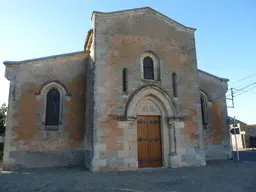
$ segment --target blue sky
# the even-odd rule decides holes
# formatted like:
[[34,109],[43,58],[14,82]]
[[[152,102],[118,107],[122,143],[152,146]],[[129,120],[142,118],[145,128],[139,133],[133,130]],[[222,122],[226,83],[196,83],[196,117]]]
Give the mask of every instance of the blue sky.
[[[96,0],[92,1],[86,0],[78,0],[74,1],[62,0],[35,0],[14,0],[6,1],[0,0],[0,62],[7,60],[22,60],[82,50],[87,31],[91,28],[91,14],[93,10],[106,12],[148,6],[187,26],[197,28],[196,35],[196,43],[198,64],[199,68],[219,76],[229,78],[231,83],[250,75],[256,73],[256,35],[255,37],[256,26],[255,22],[256,16],[256,1],[252,0],[241,1],[237,0],[227,0],[223,1],[219,0],[212,1],[186,0],[169,1],[142,0],[138,1],[134,0],[127,1],[113,0]],[[240,119],[248,123],[256,123],[255,113],[256,105],[255,100],[256,92],[255,88],[235,98],[235,109],[229,109],[229,115],[236,116]],[[2,63],[0,66],[0,79],[1,87],[0,102],[8,102],[9,83],[4,77],[4,67]],[[231,85],[231,87],[240,88],[256,81],[256,75],[244,81]]]

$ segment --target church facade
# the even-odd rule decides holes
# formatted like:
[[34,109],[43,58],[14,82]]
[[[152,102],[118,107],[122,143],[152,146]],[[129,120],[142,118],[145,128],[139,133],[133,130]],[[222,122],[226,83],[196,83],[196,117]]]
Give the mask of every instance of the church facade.
[[228,79],[218,77],[198,69],[197,64],[194,33],[196,29],[187,27],[175,21],[148,7],[107,13],[97,12],[92,13],[92,29],[88,31],[83,51],[79,52],[22,61],[6,61],[6,78],[10,81],[9,100],[7,119],[6,138],[3,163],[6,169],[17,167],[40,167],[82,165],[93,171],[114,171],[135,170],[148,167],[171,167],[196,166],[206,165],[206,160],[231,158],[230,138],[225,94],[228,88]]

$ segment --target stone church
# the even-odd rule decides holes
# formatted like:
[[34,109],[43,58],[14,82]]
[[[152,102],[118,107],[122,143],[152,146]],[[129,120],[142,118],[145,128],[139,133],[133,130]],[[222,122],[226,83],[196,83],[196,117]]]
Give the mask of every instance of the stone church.
[[228,79],[216,76],[198,69],[195,45],[195,33],[196,29],[187,27],[148,7],[112,12],[92,12],[92,28],[88,31],[83,51],[22,61],[5,61],[6,71],[5,76],[10,82],[5,149],[3,162],[6,169],[21,167],[41,167],[82,165],[95,172],[102,171],[115,171],[134,170],[151,167],[177,167],[206,165],[207,160],[231,158],[231,152],[227,111],[225,94],[228,88]]

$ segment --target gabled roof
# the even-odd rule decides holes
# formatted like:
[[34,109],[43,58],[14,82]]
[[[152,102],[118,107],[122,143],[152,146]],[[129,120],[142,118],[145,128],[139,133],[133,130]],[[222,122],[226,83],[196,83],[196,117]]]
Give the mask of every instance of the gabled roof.
[[154,15],[166,21],[167,22],[171,23],[171,24],[181,28],[184,30],[192,31],[196,31],[196,29],[195,28],[187,27],[183,25],[178,22],[173,20],[165,15],[155,10],[150,7],[143,7],[139,8],[131,9],[117,11],[109,12],[105,12],[93,11],[91,19],[96,14],[98,14],[108,16],[110,15],[117,16],[124,14],[131,14],[129,15],[136,14],[146,12],[150,12]]
[[256,124],[248,124],[247,126],[250,128],[256,128]]
[[[241,123],[245,125],[250,126],[248,124],[238,119],[235,120],[237,124],[238,123]],[[233,124],[234,120],[234,119],[233,117],[228,116],[229,120],[229,124]]]
[[43,61],[45,62],[54,60],[58,59],[62,59],[67,58],[79,56],[85,56],[89,55],[89,51],[80,51],[76,52],[66,53],[64,54],[54,55],[43,57],[32,59],[25,60],[19,61],[4,61],[3,64],[7,66],[16,65],[32,63],[42,62]]
[[84,46],[84,50],[89,50],[92,42],[92,39],[93,29],[90,29],[87,33],[87,34]]
[[[235,121],[237,125],[239,122],[240,126],[240,128],[243,132],[244,131],[248,128],[249,125],[246,123],[237,119]],[[233,125],[234,123],[234,118],[229,116],[228,117],[228,123],[229,125]]]
[[199,73],[204,73],[202,74],[208,75],[216,79],[218,79],[222,81],[227,82],[230,80],[226,78],[222,78],[212,74],[199,69],[198,70]]

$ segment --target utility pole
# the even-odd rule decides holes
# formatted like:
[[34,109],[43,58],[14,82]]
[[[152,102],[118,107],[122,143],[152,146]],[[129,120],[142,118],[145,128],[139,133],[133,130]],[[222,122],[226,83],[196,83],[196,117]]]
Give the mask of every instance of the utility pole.
[[231,88],[231,94],[232,104],[233,109],[234,107],[234,95],[233,88]]
[[238,149],[237,140],[236,133],[237,135],[236,126],[236,118],[234,115],[233,128],[235,136],[236,152],[237,156],[237,161],[240,161],[239,153]]
[[234,90],[233,92],[234,88],[230,88],[231,90],[231,98],[225,98],[228,100],[232,100],[232,106],[230,107],[231,106],[227,106],[227,108],[234,108]]

